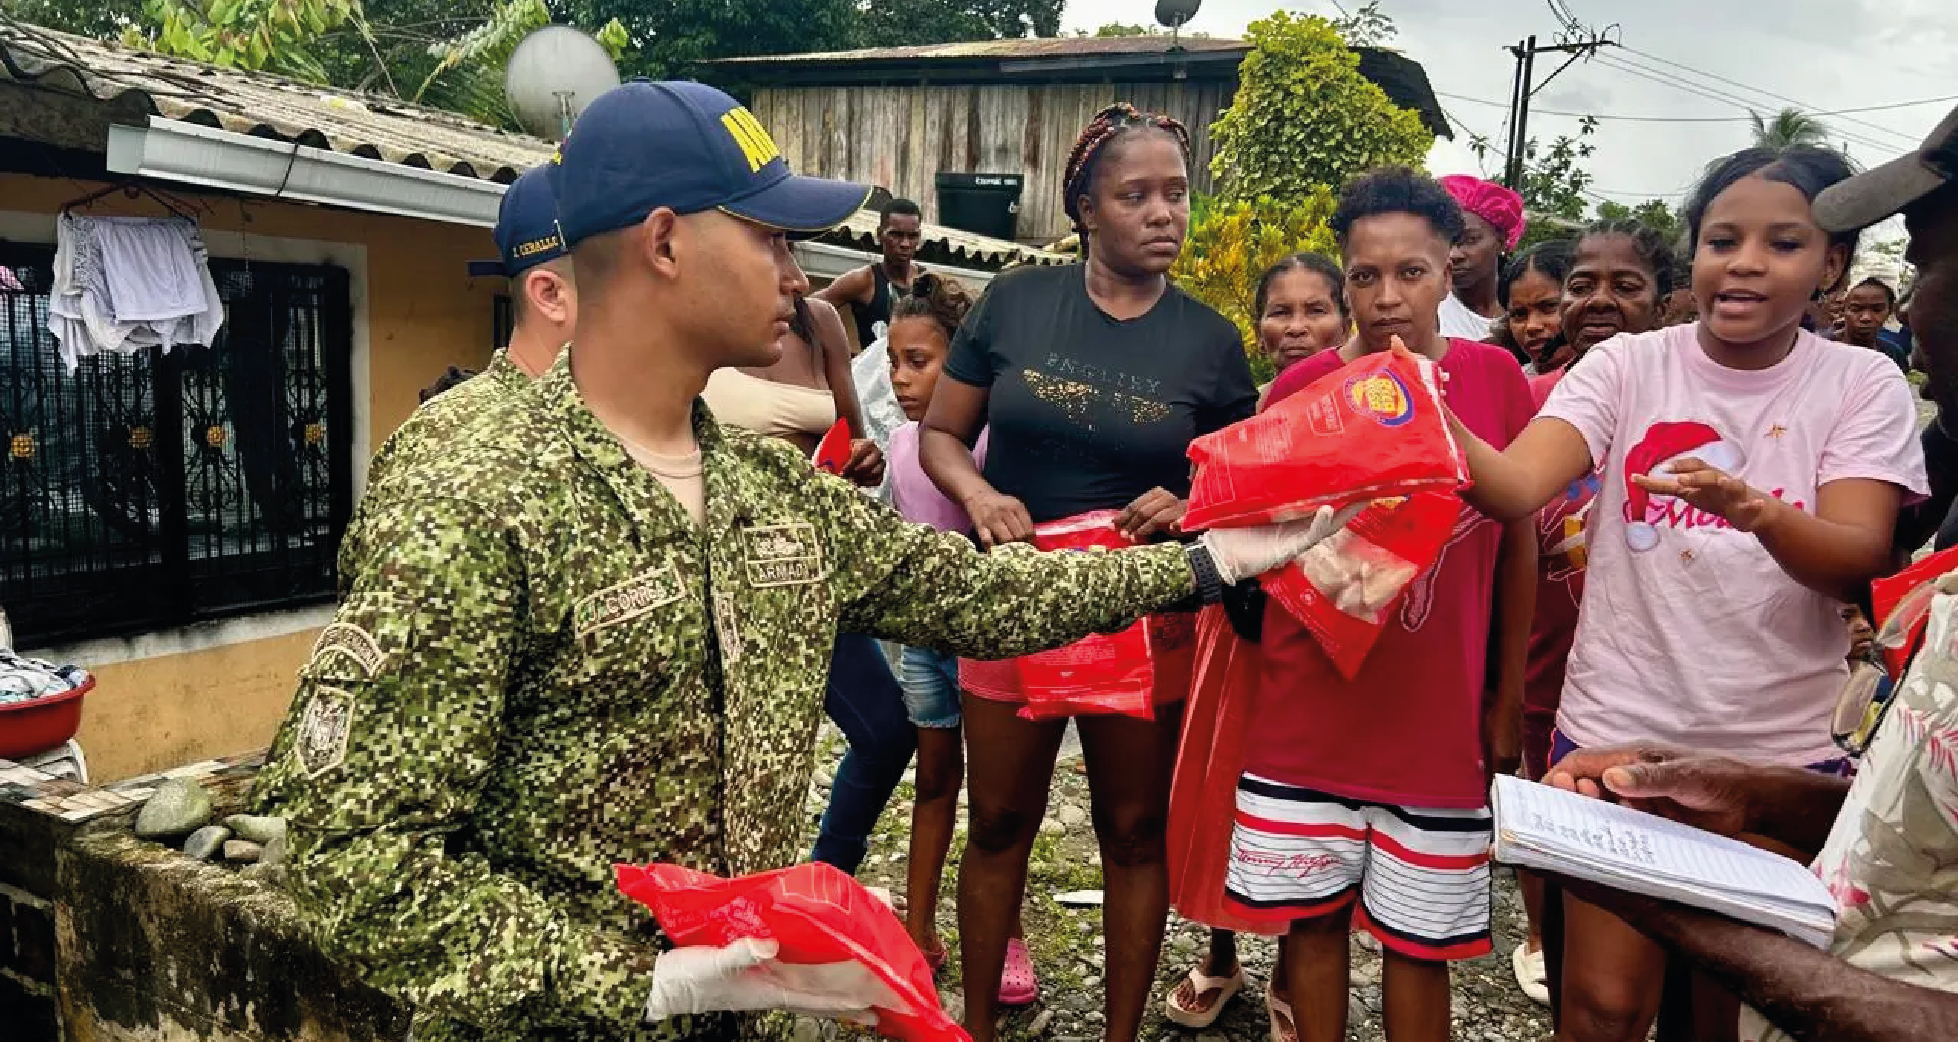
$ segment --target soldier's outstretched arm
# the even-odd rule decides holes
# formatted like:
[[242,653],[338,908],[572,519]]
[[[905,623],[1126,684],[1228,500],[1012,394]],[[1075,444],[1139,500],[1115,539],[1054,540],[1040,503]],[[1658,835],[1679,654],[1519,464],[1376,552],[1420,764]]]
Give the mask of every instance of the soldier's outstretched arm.
[[833,586],[842,606],[841,630],[950,651],[971,658],[1004,658],[1058,646],[1095,632],[1117,629],[1146,614],[1189,599],[1194,606],[1199,582],[1184,548],[1172,543],[1114,552],[1040,553],[1022,544],[1010,544],[982,554],[967,539],[909,523],[834,478],[811,474],[802,500],[832,549]]
[[[371,984],[418,1007],[502,1034],[554,1035],[624,1031],[639,1019],[655,954],[644,945],[568,922],[533,888],[492,868],[467,842],[472,816],[504,735],[505,682],[519,645],[524,600],[517,556],[498,520],[469,502],[403,497],[371,515],[370,547],[332,624],[322,633],[259,782],[258,802],[289,820],[292,892],[300,911],[325,950],[355,966]],[[492,822],[535,829],[545,823]]]

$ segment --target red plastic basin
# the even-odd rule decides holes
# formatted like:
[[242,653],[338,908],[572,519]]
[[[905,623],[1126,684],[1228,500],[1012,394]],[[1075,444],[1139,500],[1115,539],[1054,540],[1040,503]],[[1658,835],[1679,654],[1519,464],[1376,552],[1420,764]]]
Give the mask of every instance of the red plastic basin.
[[53,749],[74,736],[80,725],[83,696],[93,688],[95,682],[92,676],[82,687],[63,693],[19,703],[0,705],[0,759],[14,760]]

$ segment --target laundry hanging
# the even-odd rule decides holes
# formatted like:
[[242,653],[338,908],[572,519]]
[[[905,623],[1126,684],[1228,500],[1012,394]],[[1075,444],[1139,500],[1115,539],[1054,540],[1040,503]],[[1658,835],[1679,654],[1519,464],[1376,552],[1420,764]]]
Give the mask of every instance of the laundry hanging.
[[178,344],[210,345],[224,322],[223,306],[209,270],[208,254],[195,224],[179,218],[97,217],[64,213],[59,216],[49,323],[67,370],[74,371],[83,357],[108,353],[133,354],[157,345],[167,352]]

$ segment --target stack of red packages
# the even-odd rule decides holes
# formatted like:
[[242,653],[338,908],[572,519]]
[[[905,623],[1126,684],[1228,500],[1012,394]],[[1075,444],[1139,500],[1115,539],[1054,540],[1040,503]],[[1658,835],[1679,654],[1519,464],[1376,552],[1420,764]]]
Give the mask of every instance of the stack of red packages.
[[814,966],[854,963],[864,966],[881,986],[876,1002],[866,1002],[877,1012],[877,1033],[909,1042],[969,1042],[969,1036],[941,1009],[929,965],[891,909],[845,872],[827,864],[812,863],[728,880],[675,865],[617,866],[618,886],[623,893],[650,908],[666,934],[677,947],[723,947],[745,938],[775,940],[779,946],[776,959],[784,964]]
[[1462,507],[1455,492],[1469,483],[1466,461],[1449,427],[1440,394],[1441,373],[1431,360],[1400,352],[1380,352],[1356,360],[1245,421],[1194,441],[1188,452],[1196,467],[1185,528],[1240,527],[1312,517],[1320,508],[1369,503],[1344,529],[1261,581],[1268,594],[1312,632],[1342,675],[1353,678],[1410,583],[1434,565]]
[[[1030,720],[1046,720],[1079,715],[1116,714],[1153,719],[1154,668],[1146,625],[1141,620],[1116,633],[1093,635],[1063,647],[1018,658],[1014,663],[1026,702],[1017,715]],[[1135,545],[1114,526],[1119,512],[1105,509],[1035,526],[1034,546],[1043,551],[1112,549]]]

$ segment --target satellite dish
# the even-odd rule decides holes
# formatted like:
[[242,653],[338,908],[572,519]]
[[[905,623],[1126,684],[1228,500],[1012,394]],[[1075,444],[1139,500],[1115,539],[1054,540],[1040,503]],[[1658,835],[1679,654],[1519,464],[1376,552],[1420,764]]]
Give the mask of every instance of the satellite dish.
[[1158,0],[1155,7],[1155,17],[1159,24],[1174,30],[1189,22],[1197,12],[1202,0]]
[[621,83],[617,69],[604,47],[592,37],[570,26],[549,25],[532,32],[517,45],[507,64],[505,79],[506,97],[519,124],[531,134],[554,141],[564,139],[581,110],[595,98]]

